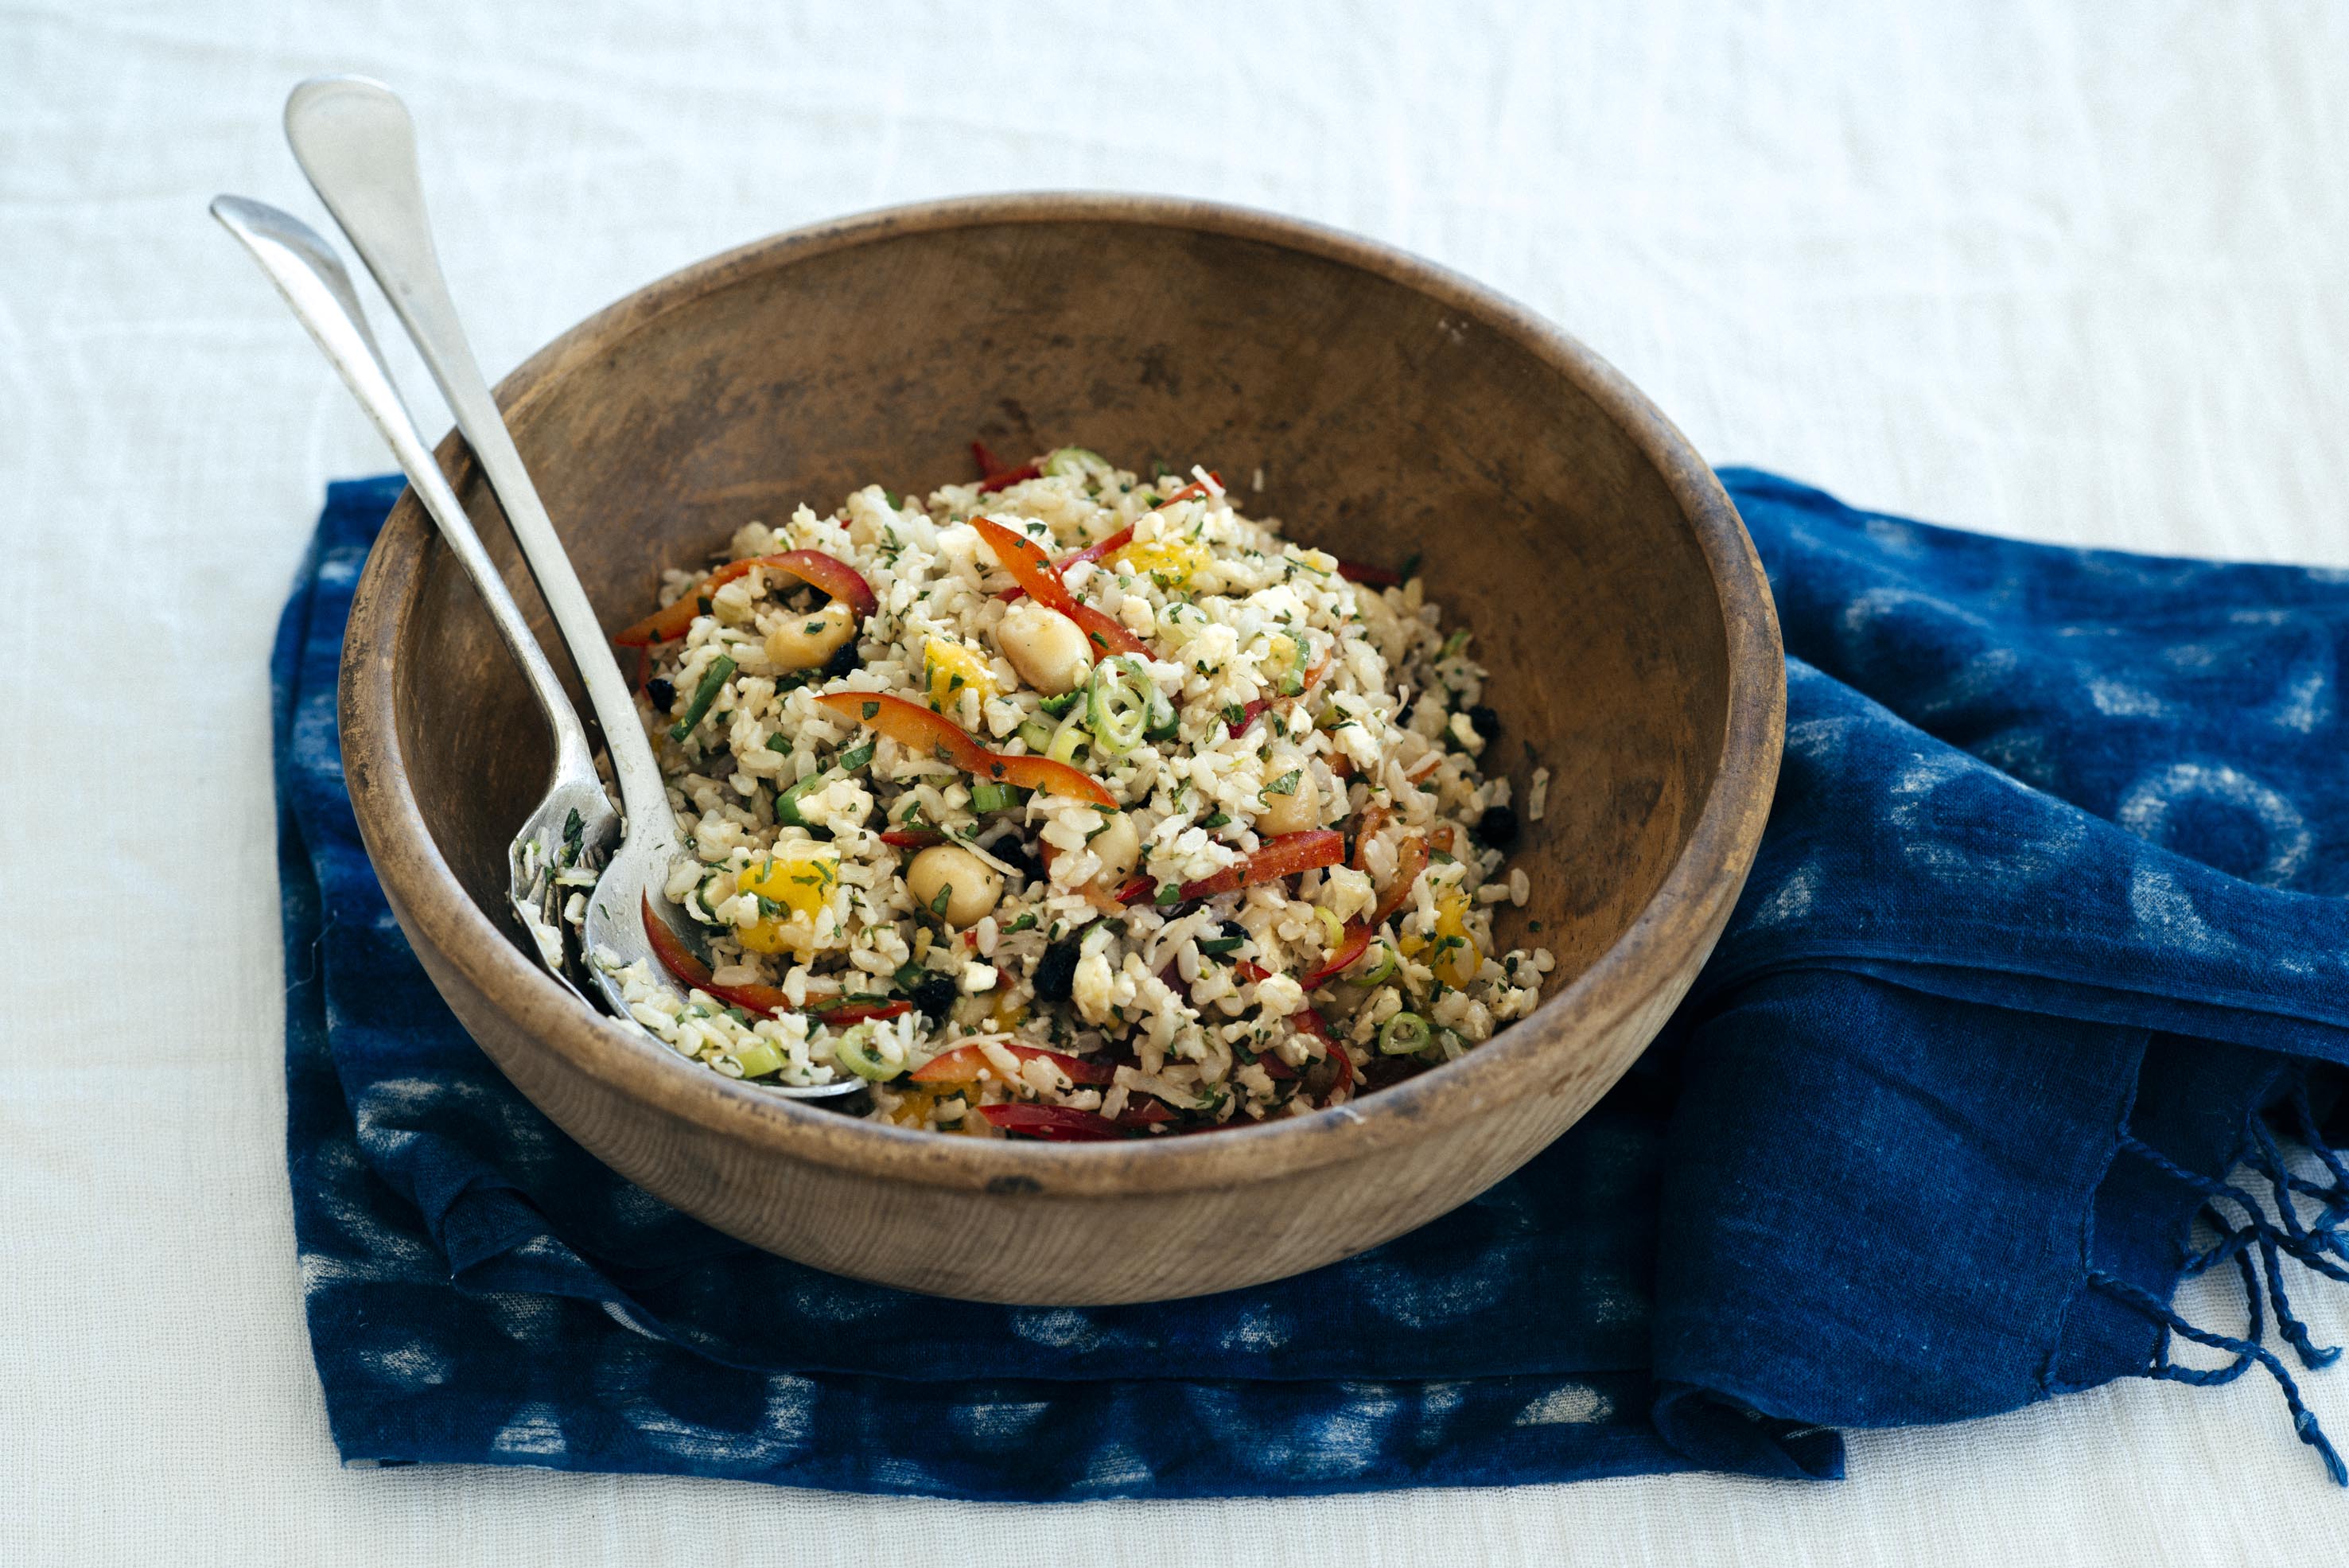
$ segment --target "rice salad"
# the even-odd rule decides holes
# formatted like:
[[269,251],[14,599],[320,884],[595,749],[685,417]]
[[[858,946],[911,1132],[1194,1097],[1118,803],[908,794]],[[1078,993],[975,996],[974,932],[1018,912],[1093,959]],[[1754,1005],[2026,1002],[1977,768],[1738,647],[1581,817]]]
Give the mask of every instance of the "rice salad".
[[[1483,771],[1500,735],[1465,629],[1449,626],[1415,574],[1346,565],[1242,514],[1217,476],[1200,468],[1145,479],[1076,447],[1008,471],[978,448],[984,478],[913,500],[869,484],[826,515],[802,505],[781,526],[747,523],[715,569],[666,573],[659,610],[616,639],[638,650],[638,705],[687,838],[666,889],[691,929],[647,922],[666,976],[599,954],[641,1025],[680,1054],[749,1082],[797,1086],[861,1079],[864,1092],[835,1105],[903,1127],[1071,1141],[1149,1137],[1250,1124],[1338,1105],[1467,1051],[1535,1009],[1554,959],[1546,949],[1494,951],[1493,906],[1526,901],[1526,875],[1505,864],[1521,832],[1509,778]],[[1522,815],[1537,818],[1547,773],[1534,773]]]

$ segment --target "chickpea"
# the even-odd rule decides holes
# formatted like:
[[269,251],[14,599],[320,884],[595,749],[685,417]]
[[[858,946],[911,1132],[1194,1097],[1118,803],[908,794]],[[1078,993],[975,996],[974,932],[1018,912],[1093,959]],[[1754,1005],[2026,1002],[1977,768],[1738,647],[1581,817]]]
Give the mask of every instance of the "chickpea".
[[1310,830],[1320,826],[1319,793],[1314,775],[1302,754],[1286,748],[1275,748],[1265,766],[1266,784],[1277,782],[1293,771],[1299,775],[1293,794],[1263,793],[1255,826],[1259,835],[1275,836]]
[[1024,598],[1009,606],[995,632],[999,647],[1026,684],[1047,696],[1057,696],[1074,690],[1087,680],[1090,669],[1090,650],[1084,632],[1070,618]]
[[1087,846],[1101,862],[1101,868],[1091,886],[1112,894],[1130,878],[1141,858],[1141,841],[1138,829],[1130,816],[1122,811],[1110,817],[1105,826],[1088,840]]
[[993,910],[1001,896],[1002,876],[967,849],[956,845],[937,845],[917,854],[905,874],[915,900],[925,909],[938,914],[940,895],[946,899],[940,918],[950,927],[960,929],[972,925]]
[[782,671],[820,668],[854,637],[859,624],[853,609],[836,598],[814,612],[796,615],[767,634],[764,647],[769,659]]

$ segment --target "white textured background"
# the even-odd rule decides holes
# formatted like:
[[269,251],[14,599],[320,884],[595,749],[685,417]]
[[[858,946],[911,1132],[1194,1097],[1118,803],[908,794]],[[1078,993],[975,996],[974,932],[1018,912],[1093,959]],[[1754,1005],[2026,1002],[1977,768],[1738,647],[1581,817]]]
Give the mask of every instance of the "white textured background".
[[[1714,461],[1770,464],[1868,504],[2042,539],[2349,565],[2349,6],[2312,5],[1692,5],[1368,7],[1352,4],[916,4],[600,11],[552,0],[420,0],[336,7],[0,0],[0,894],[10,996],[0,1014],[0,1563],[2166,1563],[2340,1560],[2344,1508],[2259,1377],[2211,1393],[2137,1384],[1966,1427],[1857,1438],[1850,1482],[1825,1488],[1682,1479],[1323,1501],[1023,1510],[789,1492],[734,1484],[461,1469],[343,1472],[332,1455],[300,1317],[285,1182],[265,657],[274,617],[326,477],[388,467],[355,410],[260,277],[202,214],[220,189],[316,212],[277,137],[278,104],[301,75],[351,68],[391,79],[414,105],[451,283],[492,376],[592,308],[688,261],[780,228],[885,202],[1015,186],[1149,189],[1260,204],[1366,233],[1461,268],[1552,315],[1642,384]],[[2349,1442],[2349,1373],[2312,1377],[2311,1399]],[[2339,1292],[2302,1291],[2319,1338],[2349,1334]]]

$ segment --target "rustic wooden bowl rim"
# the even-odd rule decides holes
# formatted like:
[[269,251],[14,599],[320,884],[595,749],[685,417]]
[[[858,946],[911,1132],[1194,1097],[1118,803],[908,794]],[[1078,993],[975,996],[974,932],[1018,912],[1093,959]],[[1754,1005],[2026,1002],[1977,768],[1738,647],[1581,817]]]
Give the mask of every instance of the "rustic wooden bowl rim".
[[[1783,660],[1767,583],[1734,510],[1710,469],[1664,416],[1614,369],[1555,325],[1463,276],[1390,247],[1299,220],[1219,203],[1152,196],[1073,192],[986,195],[884,209],[766,237],[672,274],[585,319],[524,361],[498,389],[511,417],[557,389],[569,373],[678,306],[781,265],[905,234],[1009,224],[1131,224],[1241,238],[1359,268],[1428,296],[1520,346],[1565,377],[1619,424],[1661,477],[1696,535],[1723,611],[1728,661],[1725,739],[1715,778],[1682,852],[1632,926],[1586,971],[1533,1013],[1459,1059],[1347,1106],[1268,1124],[1175,1139],[1080,1146],[971,1138],[897,1128],[774,1097],[680,1058],[655,1041],[590,1012],[555,984],[465,892],[423,823],[401,759],[395,723],[392,649],[415,606],[430,532],[412,493],[403,494],[372,553],[353,599],[344,659],[342,716],[347,775],[382,877],[416,932],[524,1030],[585,1072],[659,1114],[758,1147],[887,1181],[941,1188],[1080,1197],[1221,1189],[1379,1152],[1543,1086],[1548,1054],[1596,1037],[1663,989],[1735,893],[1762,832],[1776,773],[1784,706]],[[471,458],[453,434],[440,452],[461,493]],[[377,651],[354,664],[349,649]]]

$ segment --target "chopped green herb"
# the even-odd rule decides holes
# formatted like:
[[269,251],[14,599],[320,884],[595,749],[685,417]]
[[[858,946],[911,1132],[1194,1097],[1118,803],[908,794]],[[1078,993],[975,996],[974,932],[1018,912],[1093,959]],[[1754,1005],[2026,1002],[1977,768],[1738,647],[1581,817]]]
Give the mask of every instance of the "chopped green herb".
[[1302,780],[1302,770],[1293,770],[1265,785],[1260,796],[1281,795],[1293,795],[1297,794]]
[[575,807],[568,812],[563,832],[564,850],[561,863],[566,867],[576,864],[583,851],[584,844],[584,821]]
[[1202,827],[1211,830],[1228,825],[1232,820],[1228,814],[1218,810],[1203,821]]
[[1158,884],[1154,896],[1154,904],[1159,907],[1170,907],[1180,901],[1180,884],[1170,881]]

